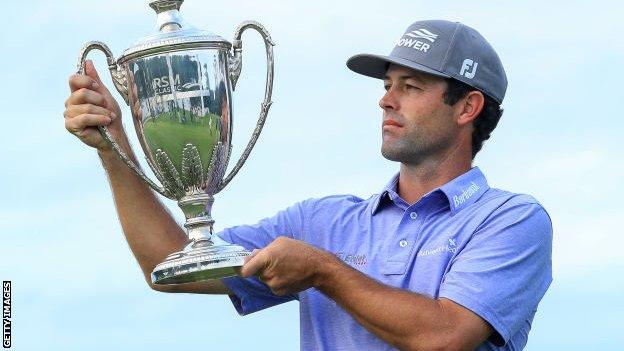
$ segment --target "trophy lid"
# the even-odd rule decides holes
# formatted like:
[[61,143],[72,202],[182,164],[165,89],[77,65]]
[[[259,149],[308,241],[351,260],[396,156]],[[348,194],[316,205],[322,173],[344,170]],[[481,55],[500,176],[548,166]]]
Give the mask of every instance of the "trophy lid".
[[125,50],[118,60],[119,63],[123,63],[129,59],[141,56],[161,53],[184,49],[190,49],[202,47],[222,47],[228,49],[231,47],[231,43],[219,36],[211,32],[195,28],[183,19],[179,11],[184,0],[152,0],[149,4],[152,9],[157,13],[157,28],[158,32],[140,39],[136,44]]

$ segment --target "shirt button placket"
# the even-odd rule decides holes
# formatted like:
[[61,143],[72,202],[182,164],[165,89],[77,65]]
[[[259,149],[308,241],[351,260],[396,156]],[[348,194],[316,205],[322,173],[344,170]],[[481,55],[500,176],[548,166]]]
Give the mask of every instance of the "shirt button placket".
[[[407,239],[403,239],[399,241],[399,246],[402,248],[406,248],[409,244],[408,240]],[[412,220],[416,220],[418,218],[418,214],[414,211],[410,212],[409,216]]]

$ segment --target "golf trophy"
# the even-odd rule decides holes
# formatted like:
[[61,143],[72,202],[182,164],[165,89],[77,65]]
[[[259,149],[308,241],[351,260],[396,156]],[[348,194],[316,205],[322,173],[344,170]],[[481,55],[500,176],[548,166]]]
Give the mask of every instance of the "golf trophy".
[[[197,29],[186,22],[178,11],[184,0],[159,0],[148,3],[157,14],[157,32],[140,40],[115,60],[110,49],[103,43],[94,41],[86,44],[80,53],[77,72],[83,74],[87,54],[94,49],[100,50],[105,54],[114,85],[131,109],[137,135],[148,164],[162,186],[149,179],[115,141],[105,125],[99,127],[100,132],[125,164],[155,191],[168,198],[177,201],[186,218],[185,226],[190,242],[178,252],[172,253],[154,268],[151,277],[154,284],[178,284],[233,276],[250,253],[240,246],[227,243],[213,234],[213,220],[211,212],[215,194],[222,190],[238,172],[248,157],[260,134],[270,107],[273,81],[273,41],[262,25],[253,21],[243,22],[235,31],[232,43],[210,32]],[[261,104],[260,116],[251,138],[238,161],[227,176],[225,175],[231,153],[232,119],[231,96],[241,72],[242,56],[242,33],[249,28],[259,31],[266,46],[267,66],[264,100]]]

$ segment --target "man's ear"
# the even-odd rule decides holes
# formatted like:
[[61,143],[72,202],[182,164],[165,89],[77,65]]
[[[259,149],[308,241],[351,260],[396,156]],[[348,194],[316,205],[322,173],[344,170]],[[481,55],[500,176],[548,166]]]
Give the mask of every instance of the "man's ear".
[[483,109],[485,103],[485,99],[483,95],[480,91],[473,90],[468,92],[466,96],[458,102],[458,107],[457,105],[459,115],[457,121],[460,126],[468,124],[472,122],[476,119]]

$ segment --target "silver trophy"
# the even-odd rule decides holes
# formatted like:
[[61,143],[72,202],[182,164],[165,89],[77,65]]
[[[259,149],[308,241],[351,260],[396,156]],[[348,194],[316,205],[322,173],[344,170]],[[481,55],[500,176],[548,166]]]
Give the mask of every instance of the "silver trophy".
[[[238,172],[248,157],[261,131],[271,104],[273,77],[273,41],[262,25],[253,21],[243,22],[235,31],[232,43],[210,32],[194,28],[181,18],[179,10],[183,0],[155,0],[148,5],[157,12],[157,33],[144,38],[124,52],[119,59],[115,60],[110,49],[103,43],[94,41],[86,44],[80,53],[77,72],[83,75],[86,56],[92,49],[104,51],[115,87],[131,109],[137,135],[149,165],[162,186],[149,179],[115,142],[106,127],[99,127],[100,132],[127,166],[160,195],[177,201],[186,218],[185,226],[190,242],[180,251],[172,254],[154,268],[151,280],[156,284],[177,284],[233,276],[250,253],[241,246],[228,244],[212,234],[214,221],[211,214],[215,194],[222,190]],[[258,121],[252,136],[240,158],[229,174],[225,176],[231,152],[232,120],[231,95],[241,72],[242,54],[242,32],[250,28],[257,30],[263,37],[266,49],[267,63],[265,92]]]

